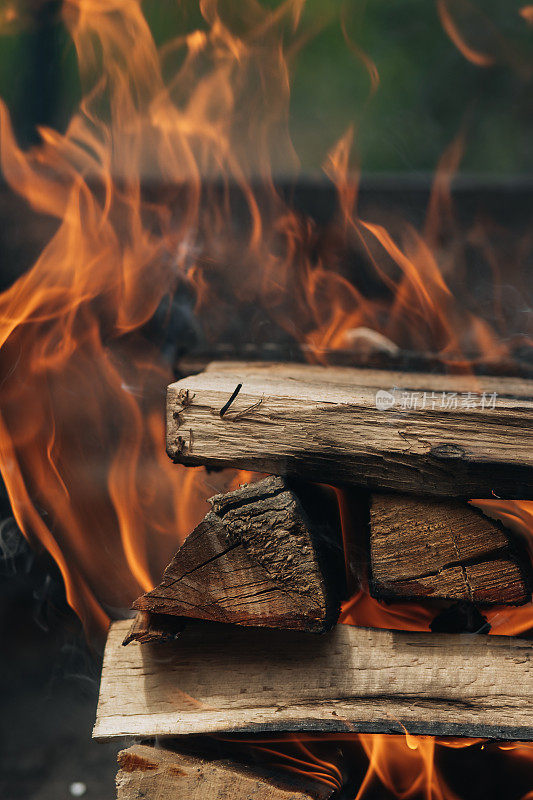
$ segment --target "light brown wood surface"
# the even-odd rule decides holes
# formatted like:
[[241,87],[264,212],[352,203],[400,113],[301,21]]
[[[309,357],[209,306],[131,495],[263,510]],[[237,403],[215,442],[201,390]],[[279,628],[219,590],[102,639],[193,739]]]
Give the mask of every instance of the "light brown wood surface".
[[136,744],[118,754],[119,771],[117,777],[117,800],[203,800],[327,800],[334,790],[313,780],[313,789],[307,790],[296,788],[295,784],[307,782],[290,779],[276,771],[270,777],[229,761],[213,761],[146,745]]
[[418,598],[428,597],[470,601],[481,604],[519,604],[527,602],[531,595],[531,563],[526,553],[519,553],[519,542],[513,542],[502,526],[465,502],[383,494],[374,494],[371,498],[370,513],[371,594],[385,598],[403,597]]
[[[346,482],[368,487],[444,496],[487,497],[494,493],[501,497],[533,498],[533,380],[412,374],[345,368],[285,364],[215,363],[204,372],[169,385],[167,396],[167,451],[172,459],[187,465],[228,466],[278,474],[295,474],[310,480],[334,483]],[[376,408],[376,391],[387,390],[396,398],[394,406],[385,411]],[[425,396],[425,408],[402,410],[403,392],[416,392],[419,407]],[[442,393],[457,393],[457,408],[442,409],[440,405]],[[219,414],[240,382],[243,386],[224,416]],[[488,406],[493,393],[497,393],[494,407],[481,408],[483,392]],[[470,391],[478,407],[463,407]]]
[[533,644],[524,640],[469,634],[428,634],[366,629],[340,625],[322,637],[297,632],[242,628],[202,622],[190,623],[175,644],[121,646],[129,625],[127,621],[112,624],[106,647],[94,737],[101,739],[128,736],[166,736],[235,731],[241,732],[323,730],[444,735],[533,740]]
[[334,498],[328,498],[322,487],[300,487],[299,491],[281,477],[270,477],[210,499],[212,509],[185,541],[166,569],[160,584],[136,600],[133,607],[137,610],[246,625],[276,627],[320,633],[330,629],[337,621],[340,611],[344,566],[341,531]]

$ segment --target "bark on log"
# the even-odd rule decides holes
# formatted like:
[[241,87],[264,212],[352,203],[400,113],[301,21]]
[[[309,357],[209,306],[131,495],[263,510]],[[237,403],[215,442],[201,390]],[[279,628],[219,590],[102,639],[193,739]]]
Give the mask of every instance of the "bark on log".
[[333,788],[317,782],[304,779],[291,778],[274,769],[268,778],[264,771],[252,769],[231,761],[216,761],[146,745],[136,744],[118,754],[119,771],[117,777],[117,800],[137,800],[142,797],[148,800],[224,800],[326,800],[333,794]]
[[458,501],[427,500],[408,496],[375,494],[371,498],[370,521],[371,593],[380,598],[437,598],[470,601],[481,604],[523,604],[531,598],[531,564],[525,553],[521,553],[518,542],[511,542],[510,536],[502,526],[468,504]]
[[190,623],[175,644],[120,646],[130,622],[113,623],[106,647],[94,737],[100,739],[128,736],[173,736],[219,732],[301,731],[308,730],[422,734],[533,740],[533,645],[528,641],[496,636],[413,633],[355,628],[343,624],[319,638],[296,632],[229,627],[210,623]]
[[212,509],[186,540],[165,571],[161,583],[153,590],[140,597],[132,606],[137,610],[253,626],[279,627],[321,633],[330,629],[338,619],[342,594],[344,567],[341,533],[336,504],[320,486],[294,488],[283,478],[270,477],[229,493],[211,498]]
[[[169,385],[167,396],[167,451],[171,458],[186,465],[228,466],[278,474],[295,474],[306,479],[329,483],[345,482],[373,488],[442,496],[489,497],[493,491],[500,497],[533,498],[533,381],[498,378],[410,374],[356,369],[284,364],[214,363],[202,373]],[[240,384],[241,388],[226,411],[221,413]]]

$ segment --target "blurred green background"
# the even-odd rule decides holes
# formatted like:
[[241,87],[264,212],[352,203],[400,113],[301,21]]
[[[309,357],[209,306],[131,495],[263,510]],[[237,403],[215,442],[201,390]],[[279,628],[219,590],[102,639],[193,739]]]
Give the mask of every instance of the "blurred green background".
[[[512,0],[478,0],[478,5],[450,0],[446,2],[469,46],[489,56],[493,64],[485,69],[467,61],[445,32],[439,18],[437,0],[369,0],[365,3],[352,0],[307,0],[300,25],[314,34],[294,58],[290,121],[292,137],[304,171],[313,173],[320,169],[326,153],[351,121],[355,123],[357,148],[364,173],[432,171],[441,153],[463,126],[466,133],[466,149],[461,172],[488,175],[521,175],[533,173],[533,26],[519,13],[523,3]],[[0,93],[10,109],[19,140],[25,145],[37,140],[36,126],[43,123],[63,130],[78,101],[80,90],[73,47],[59,17],[60,2],[0,0]],[[146,0],[143,6],[156,41],[160,43],[177,34],[204,26],[196,0]],[[380,78],[378,91],[369,98],[370,77],[355,51],[359,47],[375,62]],[[221,11],[237,21],[246,0],[224,0]],[[274,7],[279,3],[263,1],[262,5]],[[17,18],[12,22],[12,8],[17,9]]]

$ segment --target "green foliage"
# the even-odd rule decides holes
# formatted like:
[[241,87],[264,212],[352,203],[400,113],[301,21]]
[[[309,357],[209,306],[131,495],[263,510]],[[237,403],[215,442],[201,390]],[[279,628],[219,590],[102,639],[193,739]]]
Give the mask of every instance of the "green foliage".
[[[307,0],[300,28],[313,32],[306,44],[292,56],[291,131],[304,171],[319,170],[325,155],[351,122],[355,124],[357,151],[364,171],[432,171],[441,153],[462,128],[467,134],[462,170],[481,173],[521,173],[533,171],[532,123],[533,119],[533,28],[518,14],[522,3],[510,0],[478,0],[478,11],[456,0],[449,0],[448,7],[458,14],[459,26],[470,46],[495,58],[493,66],[481,67],[469,62],[445,33],[434,0],[367,0]],[[74,51],[57,18],[43,27],[0,36],[0,93],[11,109],[17,127],[24,134],[38,122],[63,127],[80,96]],[[157,44],[199,27],[206,28],[195,0],[145,0],[143,7]],[[237,28],[246,0],[221,0],[221,9]],[[370,97],[370,80],[361,51],[376,65],[380,80],[377,92]],[[280,0],[263,0],[263,6],[276,8]],[[50,92],[43,105],[42,86]]]

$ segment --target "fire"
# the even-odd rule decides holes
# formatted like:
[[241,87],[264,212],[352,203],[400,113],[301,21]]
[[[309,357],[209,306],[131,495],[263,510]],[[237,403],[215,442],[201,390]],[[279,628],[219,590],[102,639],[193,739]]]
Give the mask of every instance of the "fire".
[[519,13],[525,21],[529,24],[533,24],[533,5],[527,5],[522,7],[519,11]]
[[[54,557],[63,573],[69,601],[87,624],[106,625],[106,609],[126,609],[139,592],[148,589],[179,542],[207,510],[204,499],[226,483],[171,466],[165,454],[162,409],[164,387],[173,378],[170,369],[141,331],[186,270],[187,237],[194,228],[199,186],[192,184],[182,220],[170,222],[167,206],[148,203],[141,196],[139,180],[146,160],[160,153],[162,174],[179,184],[196,169],[187,141],[190,135],[204,141],[194,130],[194,115],[177,110],[162,79],[160,58],[138,2],[111,3],[105,2],[65,3],[63,14],[75,43],[86,94],[65,135],[44,128],[40,145],[25,153],[16,144],[5,105],[0,105],[0,157],[5,178],[35,209],[59,219],[57,232],[30,271],[0,297],[2,362],[10,372],[2,390],[0,453],[2,472],[19,526],[32,541],[39,541]],[[192,36],[171,46],[185,48],[193,60],[206,37]],[[213,21],[213,40],[235,47]],[[192,103],[201,104],[206,86],[201,86]],[[207,121],[197,121],[202,132]]]
[[[139,0],[64,0],[62,14],[77,51],[83,98],[65,133],[42,127],[40,143],[24,152],[17,143],[6,106],[0,102],[0,163],[5,180],[32,208],[57,220],[56,232],[33,266],[0,296],[0,356],[4,374],[0,399],[0,466],[18,524],[33,545],[47,548],[62,572],[69,601],[89,631],[104,630],[109,616],[122,613],[139,593],[151,587],[177,546],[207,512],[206,497],[254,477],[186,470],[170,464],[164,452],[163,412],[164,388],[172,379],[172,368],[146,332],[157,311],[185,283],[196,291],[196,312],[207,337],[216,341],[236,313],[254,306],[303,346],[313,361],[326,361],[329,351],[348,348],[354,332],[366,329],[394,347],[439,353],[452,372],[468,372],[470,360],[512,357],[513,336],[501,314],[496,328],[473,314],[453,290],[454,267],[467,259],[463,252],[447,252],[442,240],[455,224],[449,187],[466,144],[461,133],[441,157],[423,231],[398,220],[390,225],[358,215],[359,172],[353,165],[354,128],[349,128],[326,157],[323,169],[336,186],[339,212],[320,240],[313,221],[294,210],[274,184],[274,174],[298,167],[288,127],[291,63],[313,29],[305,29],[304,0],[286,0],[270,11],[254,0],[238,5],[236,21],[213,0],[199,0],[200,26],[157,48]],[[378,782],[398,797],[456,798],[434,767],[435,740],[362,735],[354,738],[369,760],[356,800]],[[381,605],[362,588],[344,605],[342,622],[417,630],[427,630],[431,612],[412,603]],[[334,761],[317,757],[301,738],[291,759],[275,750],[269,754],[338,788],[342,777]],[[436,1],[443,28],[462,54],[477,66],[491,66],[495,57],[469,42],[446,0]],[[531,504],[474,501],[531,536],[533,515]],[[341,269],[346,252],[358,253],[382,290],[370,299]],[[532,626],[531,606],[490,612],[495,633],[523,632]],[[496,270],[501,260],[490,230],[478,221],[465,243]],[[358,66],[369,74],[371,96],[379,87],[378,66],[349,36],[344,20],[341,28]],[[23,16],[13,2],[0,15],[1,31],[15,27]],[[169,189],[163,200],[152,197],[140,183],[145,176]],[[243,225],[234,224],[236,196]],[[349,517],[339,494],[345,529]]]
[[[481,17],[479,11],[466,2],[457,3],[452,0],[437,0],[437,7],[440,19],[444,29],[457,48],[466,59],[477,66],[482,67],[488,67],[493,65],[496,60],[493,55],[483,52],[468,44],[461,32],[458,24],[450,8],[454,6],[461,12],[469,12],[472,16],[472,11],[477,12],[476,17]],[[471,25],[474,29],[475,22]]]
[[[500,520],[509,528],[515,532],[523,541],[531,558],[533,559],[533,501],[504,501],[496,499],[477,499],[470,502],[479,508],[487,515]],[[518,635],[530,629],[532,625],[532,616],[530,604],[522,607],[510,610],[506,608],[493,609],[486,615],[491,625],[493,632],[503,635]]]
[[[481,739],[436,739],[432,737],[395,736],[346,733],[318,734],[304,733],[251,739],[238,736],[217,738],[222,741],[250,748],[254,759],[259,761],[264,760],[291,773],[302,774],[335,789],[344,789],[343,796],[356,800],[377,796],[401,798],[401,800],[415,800],[420,797],[429,800],[460,800],[460,796],[450,787],[444,767],[437,765],[436,756],[445,755],[447,750],[482,749],[486,746]],[[527,758],[531,751],[516,745],[502,747],[518,758]],[[345,786],[359,786],[347,793]],[[491,745],[492,750],[496,750],[497,745]]]

